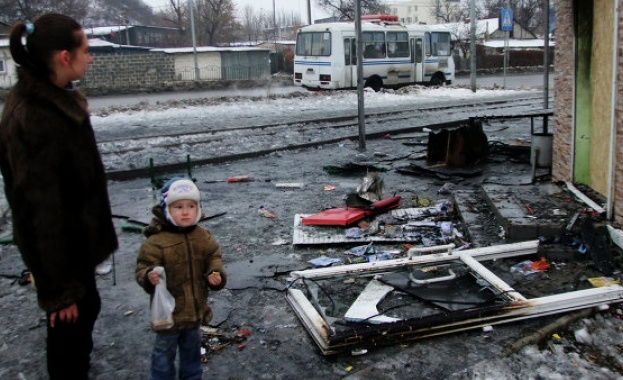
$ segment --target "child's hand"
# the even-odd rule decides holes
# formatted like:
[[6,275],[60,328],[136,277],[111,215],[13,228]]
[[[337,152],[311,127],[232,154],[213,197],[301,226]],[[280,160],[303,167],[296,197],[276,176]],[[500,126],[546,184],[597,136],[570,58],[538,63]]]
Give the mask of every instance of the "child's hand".
[[222,280],[219,272],[215,271],[210,274],[207,279],[208,279],[208,283],[212,286],[216,286],[220,285]]
[[159,283],[159,274],[154,270],[153,270],[149,272],[147,276],[151,284],[155,286],[156,285]]

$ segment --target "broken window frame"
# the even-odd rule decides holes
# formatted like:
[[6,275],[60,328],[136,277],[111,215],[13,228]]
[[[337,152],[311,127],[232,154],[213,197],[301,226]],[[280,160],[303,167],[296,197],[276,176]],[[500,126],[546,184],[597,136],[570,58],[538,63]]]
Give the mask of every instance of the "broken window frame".
[[[296,271],[290,273],[290,284],[286,293],[286,299],[324,355],[336,354],[343,351],[385,345],[485,327],[498,324],[507,323],[543,316],[551,315],[623,301],[623,287],[618,285],[580,290],[559,294],[529,299],[520,294],[480,263],[482,261],[493,260],[537,253],[539,240],[464,250],[457,253],[438,253],[384,261]],[[366,318],[359,325],[354,327],[351,334],[336,334],[332,324],[332,318],[327,318],[321,314],[304,292],[291,286],[295,282],[301,280],[319,280],[348,275],[372,275],[424,264],[454,263],[461,262],[469,267],[471,271],[507,296],[508,301],[503,305],[477,307],[466,310],[447,312],[433,318],[411,318],[388,323],[372,323]]]

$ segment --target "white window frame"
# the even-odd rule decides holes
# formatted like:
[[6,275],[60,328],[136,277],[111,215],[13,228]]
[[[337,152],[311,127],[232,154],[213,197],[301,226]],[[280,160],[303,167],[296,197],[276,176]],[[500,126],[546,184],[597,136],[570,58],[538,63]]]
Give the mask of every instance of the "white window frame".
[[[534,254],[538,251],[538,240],[525,242],[478,248],[451,253],[438,253],[377,262],[347,265],[291,272],[286,299],[324,355],[329,355],[366,346],[371,340],[375,346],[377,343],[388,344],[397,341],[407,341],[528,319],[594,307],[600,307],[613,303],[623,302],[623,287],[617,285],[587,289],[530,299],[526,298],[478,262],[490,260]],[[480,278],[503,293],[509,300],[499,312],[478,314],[478,317],[458,318],[425,326],[410,326],[408,320],[395,320],[383,315],[376,315],[372,321],[369,315],[374,315],[376,303],[365,296],[363,301],[359,299],[350,306],[355,316],[348,318],[350,323],[358,323],[358,318],[368,331],[365,338],[358,335],[355,328],[352,339],[332,340],[334,331],[331,324],[340,318],[327,318],[314,307],[315,300],[308,298],[303,291],[294,286],[297,281],[329,279],[347,275],[369,277],[374,282],[374,275],[417,265],[449,263],[454,261],[461,262]],[[383,289],[376,288],[371,291],[376,292],[377,300],[383,296]]]

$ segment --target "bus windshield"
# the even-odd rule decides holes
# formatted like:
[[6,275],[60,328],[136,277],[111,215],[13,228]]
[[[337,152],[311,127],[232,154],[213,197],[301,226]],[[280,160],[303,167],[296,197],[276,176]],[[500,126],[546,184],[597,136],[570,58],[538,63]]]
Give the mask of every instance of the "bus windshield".
[[433,56],[446,56],[450,55],[451,51],[451,43],[450,34],[446,32],[431,32],[431,52]]
[[303,56],[331,56],[331,40],[329,32],[304,32],[297,35],[296,48],[296,55]]

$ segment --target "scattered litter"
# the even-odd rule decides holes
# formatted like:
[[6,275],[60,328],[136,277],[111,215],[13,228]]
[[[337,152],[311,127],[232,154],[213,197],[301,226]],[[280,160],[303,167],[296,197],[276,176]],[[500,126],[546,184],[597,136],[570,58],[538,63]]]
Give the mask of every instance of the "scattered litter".
[[587,345],[592,345],[593,341],[592,337],[586,328],[581,328],[581,329],[574,331],[574,335],[577,342],[580,343]]
[[340,259],[332,258],[323,255],[319,257],[308,261],[311,264],[317,267],[325,267],[330,266],[334,264],[340,263],[341,265],[341,261]]
[[126,311],[124,314],[124,316],[129,316],[133,314],[135,312],[132,310],[128,310],[130,311]]
[[453,223],[448,221],[445,221],[440,223],[440,229],[443,235],[447,236],[451,236],[453,232]]
[[370,255],[375,253],[375,249],[372,245],[372,242],[366,245],[357,246],[350,249],[346,252],[346,254],[350,254],[358,256],[366,255]]
[[100,275],[102,275],[110,273],[112,271],[112,267],[110,263],[106,262],[104,262],[96,266],[96,273]]
[[547,271],[548,268],[549,270],[550,264],[545,260],[546,259],[542,257],[539,261],[533,262],[530,265],[532,269],[540,271]]
[[432,201],[431,199],[426,197],[421,197],[419,196],[412,200],[412,206],[417,207],[430,207],[432,203]]
[[360,349],[355,349],[351,351],[351,355],[354,356],[359,356],[367,354],[368,350],[364,348]]
[[510,272],[513,273],[520,273],[526,275],[534,273],[540,272],[540,270],[532,268],[532,263],[534,263],[530,260],[526,260],[521,262],[520,262],[512,266],[511,265]]
[[360,232],[361,232],[359,228],[357,227],[351,227],[353,228],[348,228],[345,232],[345,236],[348,238],[358,238],[361,236]]
[[340,166],[336,165],[328,165],[323,167],[324,171],[330,174],[352,174],[374,172],[385,172],[389,170],[384,167],[376,166],[363,163],[352,163],[352,162]]
[[121,230],[127,232],[143,233],[144,226],[127,223],[126,223],[121,226]]
[[275,186],[276,188],[291,189],[298,189],[303,188],[304,184],[302,183],[276,183]]
[[616,285],[620,285],[620,281],[615,279],[611,277],[594,277],[588,279],[589,283],[595,287],[600,287]]
[[263,205],[261,205],[258,210],[258,214],[263,217],[268,218],[276,218],[276,216],[267,210],[265,209]]
[[439,194],[450,194],[454,191],[455,187],[453,183],[448,182],[444,184],[438,191]]
[[249,182],[253,180],[252,177],[251,177],[247,175],[242,175],[244,176],[237,176],[229,177],[227,180],[228,183],[247,182]]
[[325,185],[324,187],[323,185],[323,190],[326,191],[331,191],[336,189],[336,187],[332,185]]
[[364,178],[361,184],[357,187],[357,192],[360,197],[366,199],[370,201],[377,201],[383,198],[384,182],[383,178],[379,174],[375,172],[369,172]]
[[271,245],[277,246],[281,245],[285,245],[289,244],[287,240],[283,239],[276,239]]

